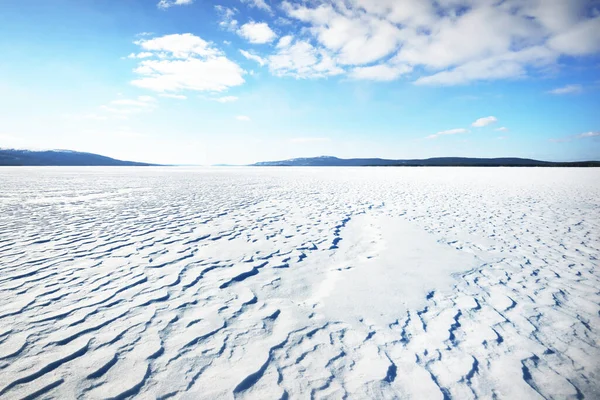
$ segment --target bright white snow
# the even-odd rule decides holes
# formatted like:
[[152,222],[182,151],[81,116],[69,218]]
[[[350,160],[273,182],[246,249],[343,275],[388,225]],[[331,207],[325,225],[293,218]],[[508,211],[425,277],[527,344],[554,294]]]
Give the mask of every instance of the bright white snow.
[[600,398],[600,173],[600,169],[512,168],[4,168],[0,169],[0,398],[253,398],[412,398],[417,399],[532,398]]

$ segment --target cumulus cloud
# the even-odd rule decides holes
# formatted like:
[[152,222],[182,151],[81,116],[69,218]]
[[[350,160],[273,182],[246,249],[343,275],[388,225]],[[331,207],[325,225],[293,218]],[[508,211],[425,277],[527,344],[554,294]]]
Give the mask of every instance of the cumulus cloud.
[[269,56],[263,57],[245,50],[240,50],[240,52],[245,58],[256,62],[262,66],[268,65],[270,71],[273,75],[280,76],[290,76],[298,79],[317,78],[336,75],[343,74],[344,70],[338,66],[330,54],[325,49],[317,49],[308,41],[303,40],[295,41],[292,35],[288,35],[281,38],[276,45],[276,52]]
[[548,42],[549,46],[554,49],[563,54],[577,56],[595,53],[600,51],[600,16],[597,10],[595,18],[588,19],[576,24],[552,37]]
[[215,8],[216,12],[220,15],[221,19],[219,26],[223,29],[231,31],[235,31],[238,25],[238,21],[233,17],[237,13],[237,9],[225,7],[220,5],[216,5]]
[[265,11],[270,12],[272,11],[271,7],[264,1],[266,0],[242,0],[242,2],[248,4],[249,6],[257,8]]
[[495,131],[501,132],[505,132],[509,130],[508,128],[504,127],[498,127],[500,128],[496,128]]
[[[600,53],[600,8],[597,2],[585,0],[508,0],[504,1],[438,0],[326,0],[317,2],[307,1],[284,1],[279,8],[285,15],[275,20],[293,21],[293,24],[279,24],[282,30],[288,29],[270,55],[260,55],[264,59],[275,57],[275,64],[280,65],[282,53],[294,46],[305,61],[291,62],[288,55],[285,68],[274,67],[270,70],[277,75],[305,76],[307,60],[314,56],[327,58],[329,73],[311,74],[320,77],[345,73],[356,79],[385,80],[399,79],[409,71],[419,71],[414,83],[421,85],[458,85],[472,82],[505,79],[521,79],[559,65],[556,60],[565,55],[579,56]],[[261,36],[252,32],[260,23],[251,22],[235,30],[253,43],[270,43],[277,37],[265,23]],[[258,7],[267,8],[258,4],[264,0],[245,0]],[[291,34],[297,35],[295,44]],[[296,70],[295,65],[305,71]]]
[[130,82],[135,86],[159,92],[175,92],[183,90],[204,91],[224,91],[231,87],[243,84],[245,71],[237,64],[225,57],[224,53],[217,48],[211,43],[189,33],[167,35],[160,37],[136,41],[135,44],[139,46],[144,50],[153,54],[153,59],[143,59],[133,71],[141,77]]
[[192,4],[194,0],[160,0],[158,4],[157,5],[158,8],[165,9],[169,8],[173,6],[184,5],[188,5]]
[[511,51],[497,56],[465,62],[465,63],[456,67],[450,68],[434,74],[422,77],[416,80],[414,84],[423,85],[436,85],[445,86],[464,84],[474,81],[481,81],[503,79],[509,79],[526,78],[528,67],[544,67],[549,65],[556,61],[558,55],[544,47],[540,46],[518,51]]
[[307,41],[298,41],[294,42],[286,40],[281,47],[278,43],[277,53],[268,57],[267,61],[270,69],[271,73],[277,76],[290,76],[301,79],[308,78],[316,78],[337,75],[344,73],[343,69],[339,67],[329,53],[322,49],[317,49]]
[[470,132],[466,129],[462,128],[455,128],[457,129],[453,129],[437,132],[436,134],[430,135],[425,138],[430,139],[434,139],[439,137],[440,136],[449,135],[462,134]]
[[278,48],[284,48],[289,47],[293,40],[293,36],[291,35],[287,35],[280,38],[276,46]]
[[550,90],[548,93],[556,95],[572,94],[581,93],[583,89],[581,85],[577,84],[572,84],[568,85]]
[[140,40],[133,42],[148,52],[157,52],[162,55],[168,54],[174,58],[188,58],[192,56],[201,56],[206,57],[219,55],[220,51],[212,46],[210,43],[197,36],[189,33],[183,34],[173,34],[155,38]]
[[264,66],[267,62],[265,59],[257,55],[256,55],[244,50],[240,50],[240,53],[247,59],[254,61],[258,63],[262,66]]
[[247,122],[252,120],[251,119],[249,116],[243,115],[239,115],[235,117],[236,120],[241,121]]
[[272,42],[278,35],[273,31],[271,29],[267,23],[261,22],[249,22],[239,27],[241,28],[237,31],[240,36],[246,39],[251,43],[256,44],[264,44]]
[[474,127],[484,127],[497,122],[497,118],[493,116],[489,116],[489,117],[480,118],[473,122],[471,126]]
[[326,4],[314,8],[304,5],[294,5],[284,1],[283,6],[290,17],[310,25],[310,31],[319,43],[331,52],[337,53],[339,63],[345,65],[361,65],[376,61],[388,55],[399,47],[401,37],[399,28],[390,21],[361,11],[360,5],[350,8],[336,2],[337,6]]
[[182,60],[151,60],[143,62],[133,71],[143,77],[133,80],[132,84],[139,87],[160,92],[185,90],[204,91],[223,91],[231,87],[240,85],[244,83],[243,75],[244,71],[235,63],[224,57],[220,56],[204,60],[193,58]]

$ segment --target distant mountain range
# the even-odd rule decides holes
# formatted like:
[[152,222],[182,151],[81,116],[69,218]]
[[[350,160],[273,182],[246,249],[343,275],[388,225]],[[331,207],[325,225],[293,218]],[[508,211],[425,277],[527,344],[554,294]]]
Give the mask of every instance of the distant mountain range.
[[149,166],[158,164],[152,164],[119,160],[97,154],[64,150],[33,151],[27,150],[5,149],[0,149],[0,166]]
[[[552,162],[521,158],[473,158],[451,157],[399,160],[375,158],[359,158],[345,159],[329,156],[307,158],[296,158],[287,160],[259,162],[251,166],[441,166],[502,166],[506,167],[517,166],[560,167],[600,167],[600,161],[558,162]],[[161,165],[146,163],[120,160],[92,153],[80,152],[65,150],[54,150],[40,151],[9,149],[0,149],[0,166],[151,166]]]
[[375,158],[364,158],[342,159],[330,156],[320,156],[322,157],[302,158],[296,158],[287,160],[259,162],[251,165],[256,166],[437,166],[441,167],[446,166],[466,166],[497,167],[501,166],[506,167],[528,166],[547,167],[600,167],[600,161],[562,162],[552,162],[521,158],[478,158],[448,157],[421,159],[411,159],[399,160]]

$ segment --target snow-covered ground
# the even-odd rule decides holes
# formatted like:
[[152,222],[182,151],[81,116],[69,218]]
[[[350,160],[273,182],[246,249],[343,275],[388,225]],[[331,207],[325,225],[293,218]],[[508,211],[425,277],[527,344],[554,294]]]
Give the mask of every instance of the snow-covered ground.
[[4,168],[0,170],[0,398],[185,398],[189,399],[364,398],[467,399],[600,398],[600,169],[469,168]]

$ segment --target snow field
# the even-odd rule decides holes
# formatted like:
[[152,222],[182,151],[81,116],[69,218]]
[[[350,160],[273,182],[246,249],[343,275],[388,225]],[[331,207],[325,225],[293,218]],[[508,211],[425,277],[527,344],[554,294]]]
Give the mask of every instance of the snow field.
[[191,398],[379,398],[449,399],[504,398],[600,398],[600,272],[600,169],[542,168],[3,168],[0,172],[0,398]]

